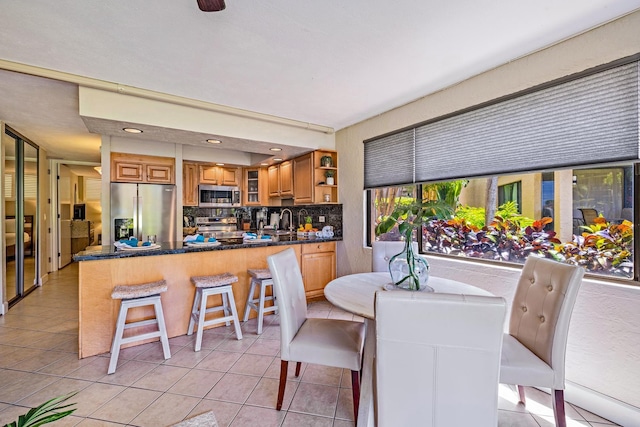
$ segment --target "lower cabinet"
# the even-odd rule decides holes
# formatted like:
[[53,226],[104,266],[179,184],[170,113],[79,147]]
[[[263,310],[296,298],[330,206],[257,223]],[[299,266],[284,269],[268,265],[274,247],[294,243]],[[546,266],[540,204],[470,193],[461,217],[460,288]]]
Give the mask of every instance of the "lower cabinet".
[[324,296],[324,287],[332,280],[336,278],[336,246],[335,242],[320,242],[318,243],[310,243],[301,245],[301,268],[305,289],[307,299],[315,298]]

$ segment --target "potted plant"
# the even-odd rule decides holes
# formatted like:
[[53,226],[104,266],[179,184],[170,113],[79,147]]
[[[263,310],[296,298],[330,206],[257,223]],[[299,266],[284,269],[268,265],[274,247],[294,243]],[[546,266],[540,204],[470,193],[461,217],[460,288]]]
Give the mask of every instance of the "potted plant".
[[394,285],[400,288],[410,290],[419,290],[434,291],[427,284],[429,273],[429,266],[426,260],[414,251],[412,243],[414,230],[420,230],[423,224],[434,218],[448,218],[452,216],[454,210],[447,204],[440,201],[427,201],[423,202],[417,202],[407,205],[398,205],[391,214],[376,227],[376,235],[385,233],[397,226],[399,232],[404,238],[405,246],[402,252],[393,256],[389,262],[389,270]]
[[335,170],[327,170],[325,171],[326,183],[328,185],[334,185],[335,183],[334,177],[336,172]]
[[2,427],[35,427],[56,421],[69,415],[74,412],[77,408],[68,409],[76,403],[64,403],[69,399],[77,394],[77,391],[66,395],[54,398],[44,403],[37,407],[30,410],[25,414],[19,416],[18,420],[8,424],[6,424]]
[[325,155],[321,157],[320,162],[321,166],[324,167],[333,167],[333,159],[332,157],[328,155]]

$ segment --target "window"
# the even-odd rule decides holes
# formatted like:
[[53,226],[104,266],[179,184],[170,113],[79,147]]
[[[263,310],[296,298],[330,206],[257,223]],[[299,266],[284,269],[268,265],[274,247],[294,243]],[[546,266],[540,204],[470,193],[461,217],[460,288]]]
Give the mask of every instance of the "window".
[[[424,200],[428,197],[449,197],[451,184],[460,182],[455,211],[453,218],[433,219],[423,229],[420,238],[421,252],[511,263],[522,263],[531,254],[585,266],[587,272],[606,276],[632,279],[634,275],[633,209],[633,187],[633,164],[627,164],[614,167],[594,167],[543,173],[535,172],[519,175],[520,180],[498,186],[496,213],[488,225],[485,221],[488,179],[484,178],[369,190],[375,215],[371,230],[374,240],[402,240],[397,229],[383,235],[375,235],[375,226],[399,204],[415,200],[412,194],[421,194]],[[575,219],[582,219],[580,209],[593,208],[597,211],[597,219],[575,225]],[[549,219],[553,220],[555,211],[568,218],[574,217],[574,224],[565,222],[549,228]],[[561,191],[553,192],[545,182],[550,182]],[[497,177],[499,182],[513,177]],[[562,199],[561,194],[573,196]]]
[[521,188],[522,184],[521,181],[511,183],[502,185],[498,187],[498,205],[503,205],[508,202],[514,202],[520,212],[522,204],[521,197]]

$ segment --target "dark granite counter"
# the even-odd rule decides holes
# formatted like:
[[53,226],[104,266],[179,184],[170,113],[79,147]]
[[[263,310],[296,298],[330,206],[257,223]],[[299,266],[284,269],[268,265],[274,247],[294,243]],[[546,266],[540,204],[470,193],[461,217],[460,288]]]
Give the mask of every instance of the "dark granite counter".
[[246,243],[238,241],[226,241],[217,246],[206,246],[200,247],[188,246],[182,242],[177,242],[159,243],[161,248],[145,250],[117,250],[113,245],[107,246],[95,246],[87,248],[86,250],[78,253],[73,256],[73,261],[84,261],[114,259],[147,256],[178,254],[199,252],[214,251],[237,249],[244,249],[256,247],[303,244],[322,242],[341,241],[342,237],[323,238],[317,237],[299,238],[294,235],[292,236],[278,236],[277,240],[263,241],[255,240],[254,243]]

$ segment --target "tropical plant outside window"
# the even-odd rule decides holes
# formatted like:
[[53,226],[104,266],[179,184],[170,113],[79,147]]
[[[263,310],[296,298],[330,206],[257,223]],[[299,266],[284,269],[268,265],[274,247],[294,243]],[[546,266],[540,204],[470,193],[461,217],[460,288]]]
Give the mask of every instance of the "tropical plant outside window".
[[[372,231],[399,206],[405,206],[417,201],[436,200],[449,204],[455,212],[451,218],[430,220],[423,226],[421,236],[414,235],[414,240],[419,240],[422,252],[521,264],[531,254],[583,266],[590,273],[629,279],[634,277],[633,240],[633,165],[624,166],[568,170],[433,183],[371,190],[372,210]],[[402,240],[397,227],[386,234],[371,236],[377,240]],[[500,188],[512,196],[517,194],[519,202],[510,196],[498,202]]]

